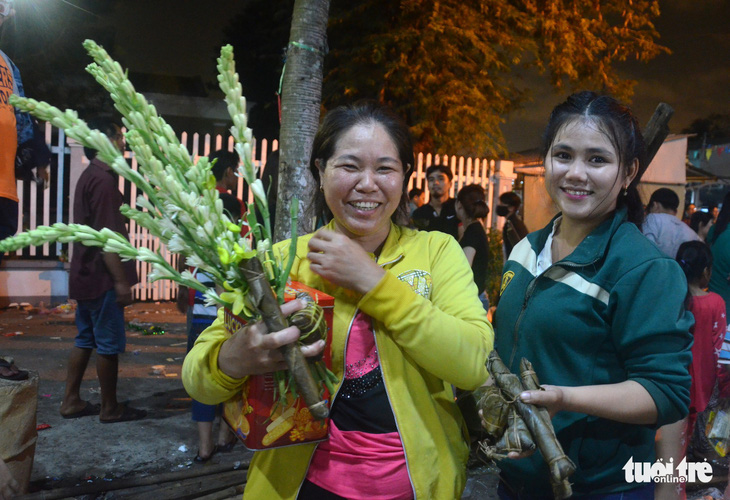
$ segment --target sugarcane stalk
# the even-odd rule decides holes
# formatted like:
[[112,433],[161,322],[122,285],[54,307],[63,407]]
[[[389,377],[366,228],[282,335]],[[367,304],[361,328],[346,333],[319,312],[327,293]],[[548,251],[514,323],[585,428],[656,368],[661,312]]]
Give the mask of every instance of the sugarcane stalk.
[[[525,358],[521,358],[520,371],[523,386],[525,390],[543,390],[540,386],[538,377],[530,361]],[[552,484],[555,498],[567,498],[571,496],[572,489],[566,477],[562,482]],[[536,407],[534,408],[540,416],[540,420],[549,422],[551,421],[548,410],[543,407]]]
[[[280,331],[288,326],[285,318],[282,313],[276,296],[267,279],[260,261],[256,258],[241,260],[239,267],[249,286],[249,298],[260,313],[269,332]],[[299,392],[313,417],[321,420],[326,418],[329,413],[326,402],[320,398],[319,386],[316,384],[297,342],[279,348],[293,377]]]
[[549,466],[551,482],[555,497],[560,499],[567,498],[573,494],[567,479],[575,472],[575,466],[565,454],[556,436],[548,413],[540,413],[535,405],[524,403],[519,396],[525,389],[517,376],[511,373],[499,356],[496,351],[491,351],[487,363],[488,370],[497,385],[506,397],[514,401],[515,407],[530,431],[544,459]]

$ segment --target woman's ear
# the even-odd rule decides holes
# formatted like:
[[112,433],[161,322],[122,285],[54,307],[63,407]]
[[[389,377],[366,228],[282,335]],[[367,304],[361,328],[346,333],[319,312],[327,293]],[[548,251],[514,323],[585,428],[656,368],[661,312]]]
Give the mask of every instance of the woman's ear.
[[625,188],[627,188],[633,181],[636,177],[638,173],[639,167],[639,162],[638,158],[634,158],[634,159],[628,167],[625,182]]
[[324,171],[326,165],[325,164],[322,160],[322,159],[317,158],[314,163],[316,167],[319,171],[321,175]]

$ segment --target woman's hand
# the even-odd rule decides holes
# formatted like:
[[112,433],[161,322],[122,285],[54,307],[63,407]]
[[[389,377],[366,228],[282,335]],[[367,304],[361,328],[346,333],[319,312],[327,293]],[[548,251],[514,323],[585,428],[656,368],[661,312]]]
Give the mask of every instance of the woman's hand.
[[[297,327],[291,326],[277,332],[267,333],[266,327],[262,321],[242,327],[222,344],[218,357],[219,368],[227,375],[233,378],[239,379],[249,375],[261,374],[279,370],[286,370],[287,366],[278,348],[294,342],[301,336]],[[319,354],[324,349],[325,343],[322,339],[310,345],[301,347],[302,352],[306,358]],[[303,309],[306,305],[300,300],[294,300],[281,306],[283,315],[288,316],[299,310]]]
[[372,290],[383,277],[385,272],[358,243],[340,233],[320,228],[309,241],[309,251],[307,257],[310,261],[310,269],[335,285],[364,294]]
[[558,386],[544,385],[540,387],[544,390],[537,390],[525,391],[520,394],[520,398],[523,402],[547,409],[551,418],[564,409],[564,399],[565,395],[562,388]]

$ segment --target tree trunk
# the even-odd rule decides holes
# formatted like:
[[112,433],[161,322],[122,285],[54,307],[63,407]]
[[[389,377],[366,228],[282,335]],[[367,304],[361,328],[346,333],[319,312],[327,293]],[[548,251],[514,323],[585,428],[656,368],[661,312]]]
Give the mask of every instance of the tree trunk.
[[313,225],[312,198],[317,188],[308,169],[308,165],[313,139],[319,124],[324,58],[326,51],[326,32],[330,0],[295,0],[288,48],[282,87],[282,120],[280,132],[280,148],[278,194],[274,240],[279,241],[291,237],[290,208],[294,198],[299,199],[298,235],[311,232]]

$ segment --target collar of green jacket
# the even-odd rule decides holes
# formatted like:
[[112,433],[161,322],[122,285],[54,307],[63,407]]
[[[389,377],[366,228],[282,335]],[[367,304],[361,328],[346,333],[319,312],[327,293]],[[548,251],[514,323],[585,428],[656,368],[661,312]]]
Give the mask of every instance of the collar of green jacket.
[[[627,212],[625,208],[619,208],[611,216],[596,227],[578,246],[571,254],[560,262],[580,265],[587,265],[595,262],[603,258],[608,250],[608,246],[611,239],[621,225],[627,221]],[[536,254],[540,253],[544,246],[556,220],[562,216],[562,213],[558,213],[544,228],[528,236],[531,245]]]

